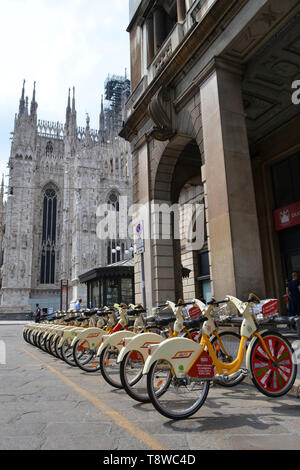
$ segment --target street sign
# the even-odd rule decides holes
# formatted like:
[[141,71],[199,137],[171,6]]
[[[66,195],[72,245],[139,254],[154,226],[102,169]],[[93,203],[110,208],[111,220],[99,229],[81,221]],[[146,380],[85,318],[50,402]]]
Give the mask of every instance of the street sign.
[[143,224],[144,223],[140,222],[136,225],[136,231],[135,229],[136,235],[136,254],[141,254],[145,252],[144,239],[144,235]]
[[67,311],[68,307],[68,281],[66,280],[61,280],[61,291],[60,296],[61,294],[60,305],[60,310],[63,311]]

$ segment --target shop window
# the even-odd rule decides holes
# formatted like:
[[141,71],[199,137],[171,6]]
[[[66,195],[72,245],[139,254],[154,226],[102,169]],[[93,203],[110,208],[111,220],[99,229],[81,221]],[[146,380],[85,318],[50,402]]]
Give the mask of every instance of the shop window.
[[133,297],[133,284],[132,279],[128,278],[122,278],[121,281],[121,298],[124,300],[122,301],[128,305],[134,301]]
[[198,275],[197,279],[199,283],[200,296],[206,301],[206,302],[211,300],[211,285],[210,274],[209,257],[209,253],[207,252],[200,252],[202,253],[198,253]]
[[106,293],[106,304],[108,305],[112,305],[119,302],[119,282],[118,280],[110,279],[111,280],[107,280]]

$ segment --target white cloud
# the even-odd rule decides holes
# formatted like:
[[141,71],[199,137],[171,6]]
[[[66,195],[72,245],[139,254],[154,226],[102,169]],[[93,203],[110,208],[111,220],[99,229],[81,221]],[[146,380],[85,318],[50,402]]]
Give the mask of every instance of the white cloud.
[[0,132],[0,172],[8,162],[10,147],[9,134],[13,129],[14,114],[17,112],[23,79],[26,78],[26,92],[31,100],[33,82],[37,81],[38,118],[64,122],[68,88],[75,85],[78,125],[84,125],[86,112],[89,112],[91,119],[91,127],[97,128],[100,105],[100,96],[104,90],[104,80],[108,74],[124,74],[125,68],[129,69],[129,37],[126,29],[128,22],[128,0],[0,0],[1,13],[0,22],[0,46],[1,68],[0,99],[0,120],[2,124]]

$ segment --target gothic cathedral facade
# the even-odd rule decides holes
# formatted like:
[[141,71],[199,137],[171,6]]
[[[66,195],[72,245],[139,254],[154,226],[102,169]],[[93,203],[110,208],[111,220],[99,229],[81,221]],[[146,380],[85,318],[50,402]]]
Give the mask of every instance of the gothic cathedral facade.
[[[101,240],[97,235],[97,209],[99,205],[117,201],[120,196],[127,196],[130,204],[132,196],[130,145],[118,136],[118,124],[121,118],[122,108],[116,108],[115,104],[104,110],[102,97],[98,131],[91,130],[88,114],[85,128],[77,127],[77,120],[74,87],[72,100],[69,90],[65,124],[38,120],[35,84],[30,108],[25,92],[25,80],[15,121],[9,163],[9,177],[7,202],[3,202],[4,187],[2,182],[1,229],[0,245],[1,255],[1,298],[0,313],[23,313],[33,311],[36,303],[45,308],[59,309],[61,280],[68,280],[70,307],[80,297],[86,301],[86,286],[79,283],[79,275],[91,269],[125,259],[132,243],[129,238],[121,240]],[[129,95],[130,81],[119,77],[118,104],[124,102]],[[121,246],[116,255],[111,256],[112,246]]]

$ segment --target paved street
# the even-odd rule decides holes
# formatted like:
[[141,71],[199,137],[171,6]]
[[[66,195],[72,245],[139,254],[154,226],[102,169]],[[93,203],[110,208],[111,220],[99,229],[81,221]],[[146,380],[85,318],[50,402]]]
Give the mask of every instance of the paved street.
[[300,449],[300,400],[295,389],[288,395],[283,398],[272,400],[259,393],[253,386],[244,384],[232,389],[213,387],[205,404],[195,416],[185,421],[175,422],[169,421],[156,412],[151,404],[139,404],[133,401],[122,390],[113,390],[98,374],[88,374],[61,361],[24,342],[22,335],[22,325],[0,325],[0,340],[5,342],[6,350],[6,365],[0,365],[1,386],[0,391],[0,420],[1,426],[0,449],[38,449],[45,450],[74,449],[117,450],[137,449],[156,450],[163,449],[182,450],[209,449],[241,449]]

